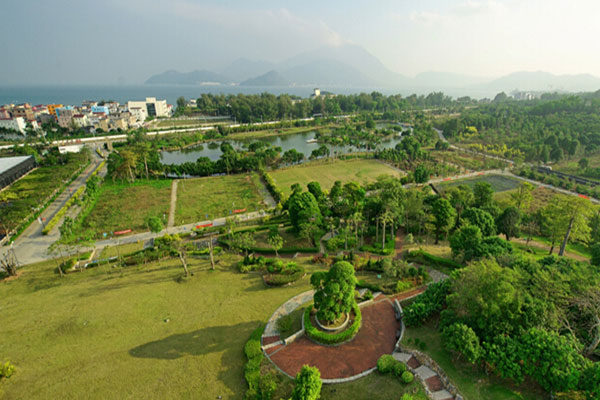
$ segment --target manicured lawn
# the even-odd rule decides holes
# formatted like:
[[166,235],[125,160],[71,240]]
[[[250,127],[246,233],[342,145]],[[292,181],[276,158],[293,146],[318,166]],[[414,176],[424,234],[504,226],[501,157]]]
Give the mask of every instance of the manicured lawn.
[[[288,287],[266,288],[259,274],[239,274],[230,264],[237,260],[228,255],[220,257],[216,271],[210,271],[208,261],[189,257],[188,262],[193,276],[186,280],[179,281],[183,271],[177,259],[147,266],[116,269],[109,275],[105,267],[70,274],[61,280],[53,271],[56,265],[52,262],[25,267],[18,279],[0,283],[0,308],[3,312],[0,327],[0,360],[9,360],[17,366],[16,375],[1,384],[7,399],[110,398],[165,398],[214,399],[221,395],[225,399],[241,399],[246,387],[243,375],[245,360],[243,347],[250,334],[260,323],[265,322],[277,307],[295,295],[309,289],[309,275]],[[309,273],[317,268],[300,259]]]
[[171,180],[141,180],[133,183],[113,182],[108,178],[103,184],[96,204],[84,221],[85,229],[93,232],[91,237],[101,238],[104,232],[108,233],[122,230],[131,229],[135,232],[149,231],[146,225],[146,219],[151,216],[158,216],[166,222],[165,215],[168,219],[169,207],[170,209]]
[[[309,275],[290,286],[267,289],[258,274],[239,274],[232,265],[238,258],[224,254],[215,272],[210,270],[208,261],[189,257],[188,262],[193,276],[182,281],[182,269],[177,259],[145,266],[116,269],[98,268],[69,274],[61,279],[54,273],[55,263],[50,262],[24,267],[18,279],[0,282],[0,309],[5,310],[0,328],[0,352],[3,361],[9,360],[18,367],[14,376],[0,384],[6,398],[86,398],[91,399],[124,398],[164,399],[168,398],[201,399],[241,399],[246,389],[243,372],[246,360],[242,349],[251,332],[268,318],[277,307],[295,295],[309,289]],[[323,386],[322,399],[395,399],[406,391],[417,393],[415,399],[426,399],[419,384],[404,385],[394,378],[375,373],[352,383]],[[309,273],[318,269],[304,259],[300,259]],[[286,383],[280,390],[291,391],[291,380],[281,377]]]
[[178,182],[177,196],[177,205],[175,215],[175,225],[197,222],[233,215],[233,210],[245,208],[247,213],[265,208],[264,200],[261,193],[262,185],[258,176],[253,174],[243,174],[182,180]]
[[106,247],[93,258],[98,259],[104,259],[116,256],[121,256],[133,253],[143,248],[143,242],[136,242],[134,243],[122,244],[122,245]]
[[320,161],[272,171],[271,175],[281,190],[287,194],[291,193],[290,186],[297,182],[304,187],[309,183],[313,181],[319,182],[323,190],[329,190],[333,185],[335,181],[339,180],[344,183],[355,181],[361,184],[374,181],[379,175],[392,175],[398,177],[404,176],[402,173],[385,164],[375,160],[365,159],[353,159],[349,160]]
[[68,154],[68,161],[63,165],[47,166],[39,167],[15,182],[0,193],[0,233],[3,233],[5,228],[9,230],[13,229],[29,217],[32,212],[32,208],[37,208],[42,206],[45,200],[51,196],[54,191],[60,188],[71,179],[74,173],[86,164],[87,160],[84,154],[72,154]]
[[[540,388],[525,384],[518,386],[487,375],[477,368],[454,359],[451,354],[444,349],[436,325],[436,321],[432,321],[418,328],[407,328],[402,344],[408,347],[415,348],[425,352],[437,362],[457,387],[466,400],[477,400],[481,399],[492,400],[530,400],[548,398],[548,394],[543,392]],[[424,349],[414,345],[415,337],[426,344]]]
[[461,185],[466,185],[470,187],[474,187],[476,183],[484,181],[489,183],[492,187],[495,192],[501,192],[511,190],[517,188],[521,181],[507,176],[499,175],[487,175],[485,176],[480,176],[476,177],[450,181],[446,181],[437,185],[443,190],[450,187]]

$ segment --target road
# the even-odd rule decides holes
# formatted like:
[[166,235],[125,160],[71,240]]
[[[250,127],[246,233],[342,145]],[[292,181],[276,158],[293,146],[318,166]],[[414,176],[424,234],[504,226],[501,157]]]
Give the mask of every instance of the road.
[[[10,245],[0,247],[0,258],[12,247],[20,264],[28,264],[48,259],[47,251],[50,245],[56,241],[60,236],[58,228],[62,223],[62,219],[46,236],[42,234],[43,227],[39,222],[35,221],[29,225],[21,235]],[[92,161],[88,167],[41,213],[41,217],[46,222],[50,221],[54,216],[66,203],[80,187],[84,186],[87,180],[103,160],[102,160],[95,152],[91,152],[92,156]]]

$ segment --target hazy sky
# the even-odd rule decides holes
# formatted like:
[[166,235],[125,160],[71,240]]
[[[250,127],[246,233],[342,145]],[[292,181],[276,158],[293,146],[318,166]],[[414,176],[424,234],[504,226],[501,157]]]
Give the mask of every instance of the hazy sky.
[[425,71],[445,71],[493,77],[520,70],[541,70],[557,73],[590,73],[600,76],[600,23],[600,0],[509,0],[479,1],[423,0],[419,1],[387,0],[368,1],[338,0],[317,1],[235,0],[206,1],[196,0],[0,0],[0,32],[2,39],[0,69],[0,84],[43,83],[88,83],[115,84],[120,77],[126,83],[140,83],[153,74],[169,69],[182,71],[217,68],[240,57],[280,61],[304,51],[327,45],[350,43],[362,46],[378,58],[391,70],[409,76]]

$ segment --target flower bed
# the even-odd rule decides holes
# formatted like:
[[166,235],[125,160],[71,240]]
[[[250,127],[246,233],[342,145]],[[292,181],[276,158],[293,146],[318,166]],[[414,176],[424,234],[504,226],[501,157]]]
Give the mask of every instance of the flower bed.
[[337,345],[351,340],[358,332],[361,326],[362,321],[362,317],[360,309],[356,303],[353,306],[354,320],[347,328],[340,332],[334,333],[330,333],[319,330],[313,323],[311,319],[311,307],[309,307],[305,310],[303,318],[303,323],[306,335],[312,340],[318,343],[328,345]]

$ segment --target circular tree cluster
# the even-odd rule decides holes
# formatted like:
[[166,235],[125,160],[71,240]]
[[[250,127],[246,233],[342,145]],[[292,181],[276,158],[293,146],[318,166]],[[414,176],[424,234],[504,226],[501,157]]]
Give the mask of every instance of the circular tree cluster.
[[329,271],[323,272],[315,272],[311,277],[311,283],[315,290],[314,299],[314,306],[317,311],[317,316],[320,321],[332,322],[340,318],[342,315],[350,312],[355,304],[354,292],[357,281],[354,272],[354,267],[350,263],[343,261],[339,261],[332,266]]

